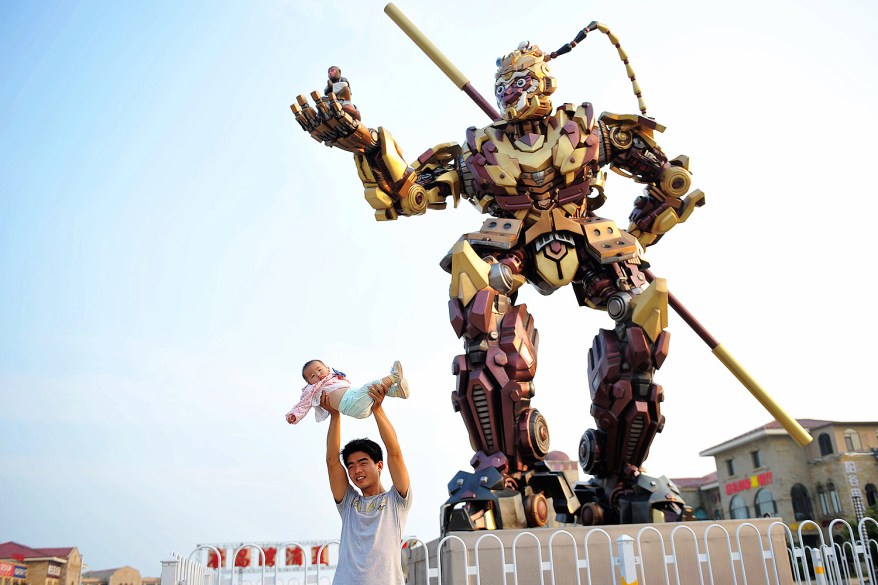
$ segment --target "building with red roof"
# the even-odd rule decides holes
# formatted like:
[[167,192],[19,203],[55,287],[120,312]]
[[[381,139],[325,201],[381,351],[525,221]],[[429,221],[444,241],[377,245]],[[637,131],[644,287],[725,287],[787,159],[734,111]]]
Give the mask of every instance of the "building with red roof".
[[734,518],[779,517],[795,531],[802,525],[803,532],[811,532],[815,537],[819,528],[827,529],[835,518],[857,521],[867,509],[878,504],[878,422],[850,422],[815,419],[798,419],[799,424],[815,439],[805,447],[800,447],[775,420],[704,450],[699,455],[714,457],[717,472],[702,478],[682,478],[674,481],[679,485],[685,484],[690,492],[693,488],[701,495],[713,493],[709,498],[693,501],[702,507],[704,517],[714,519]]
[[10,541],[0,544],[0,560],[7,561],[15,561],[26,566],[26,575],[25,580],[26,585],[79,585],[82,571],[82,557],[76,547],[53,547],[37,548]]

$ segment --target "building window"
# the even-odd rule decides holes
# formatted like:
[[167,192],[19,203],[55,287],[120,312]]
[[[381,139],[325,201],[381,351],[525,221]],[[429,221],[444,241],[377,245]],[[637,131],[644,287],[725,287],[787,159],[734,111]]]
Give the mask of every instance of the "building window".
[[841,513],[841,505],[837,491],[834,483],[831,481],[827,483],[827,488],[833,512],[836,513]]
[[731,499],[730,506],[730,519],[744,519],[749,518],[749,512],[744,498],[740,495],[736,495]]
[[870,483],[865,486],[865,490],[867,505],[869,507],[875,506],[878,502],[878,492],[875,485]]
[[776,516],[777,512],[776,504],[773,495],[769,489],[763,488],[758,491],[754,501],[755,509],[757,517]]
[[817,484],[817,496],[820,509],[822,516],[829,516],[829,507],[828,502],[824,488],[822,484]]
[[858,433],[852,429],[846,429],[844,433],[846,447],[849,452],[854,452],[861,451],[862,447]]
[[823,456],[829,455],[833,453],[832,443],[830,436],[826,433],[821,433],[818,438],[818,440],[820,451],[820,455]]
[[750,452],[753,466],[754,469],[758,469],[762,466],[761,464],[760,455],[758,450],[757,450]]
[[791,490],[791,497],[795,519],[796,521],[813,520],[813,511],[807,489],[803,484],[795,484]]
[[728,475],[730,476],[734,476],[735,475],[735,471],[734,460],[732,459],[727,459],[726,462]]

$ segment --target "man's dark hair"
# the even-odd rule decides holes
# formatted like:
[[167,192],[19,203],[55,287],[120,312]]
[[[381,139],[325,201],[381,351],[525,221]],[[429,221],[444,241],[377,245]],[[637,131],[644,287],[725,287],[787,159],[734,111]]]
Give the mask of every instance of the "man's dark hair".
[[375,464],[383,461],[383,451],[380,445],[369,439],[355,439],[347,443],[341,452],[342,462],[347,467],[348,458],[352,453],[359,452],[363,452],[372,459]]
[[[325,365],[325,363],[321,360],[317,359],[313,359],[308,361],[303,365],[302,370],[302,377],[305,378],[305,370],[310,366],[313,364],[320,363]],[[310,382],[306,379],[305,380],[306,382]]]

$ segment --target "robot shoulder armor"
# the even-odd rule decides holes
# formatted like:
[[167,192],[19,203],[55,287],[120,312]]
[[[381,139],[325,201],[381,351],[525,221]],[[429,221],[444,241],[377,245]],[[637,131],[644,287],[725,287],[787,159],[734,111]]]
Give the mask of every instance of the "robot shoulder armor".
[[635,114],[617,114],[609,112],[602,112],[598,119],[609,127],[618,126],[626,130],[633,129],[637,129],[651,133],[655,131],[660,133],[664,131],[666,127],[658,123],[652,118],[642,116]]
[[475,154],[481,152],[483,146],[487,141],[496,140],[495,134],[500,134],[502,137],[502,132],[498,132],[493,125],[485,128],[468,127],[466,134],[466,145],[471,153]]
[[653,137],[655,132],[661,133],[665,130],[665,126],[661,125],[651,118],[635,114],[618,114],[607,112],[603,112],[599,117],[599,121],[609,129],[611,137],[618,133],[622,135],[633,133],[638,135],[644,139],[650,147],[655,147],[656,144]]

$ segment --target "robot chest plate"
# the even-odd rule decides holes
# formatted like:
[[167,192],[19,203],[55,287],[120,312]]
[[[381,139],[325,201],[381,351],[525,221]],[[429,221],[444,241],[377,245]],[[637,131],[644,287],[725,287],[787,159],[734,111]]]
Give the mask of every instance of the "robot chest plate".
[[[581,202],[586,196],[592,172],[588,164],[597,155],[597,148],[592,148],[590,136],[583,138],[578,131],[563,132],[566,125],[557,130],[551,129],[544,134],[527,134],[513,141],[510,137],[499,133],[482,146],[482,152],[474,158],[475,174],[480,178],[481,190],[493,197],[502,210],[513,211],[528,209],[549,209],[558,205]],[[571,120],[570,125],[576,127]]]

